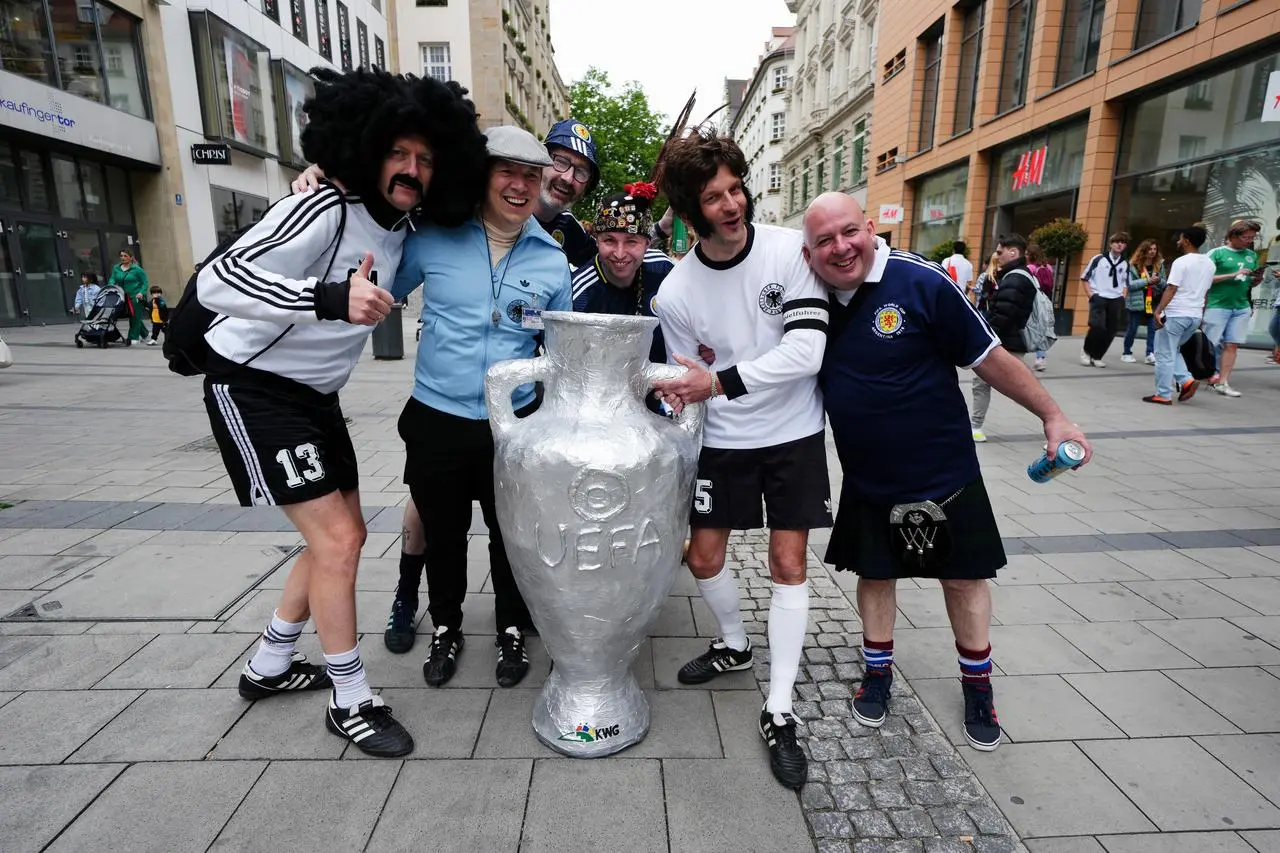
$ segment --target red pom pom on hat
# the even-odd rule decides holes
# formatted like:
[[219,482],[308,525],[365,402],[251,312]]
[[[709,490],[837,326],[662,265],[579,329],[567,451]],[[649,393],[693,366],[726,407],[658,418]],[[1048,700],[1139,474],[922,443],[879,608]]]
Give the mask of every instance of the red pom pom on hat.
[[624,191],[635,197],[648,200],[652,200],[657,197],[658,190],[655,184],[642,181],[624,185]]

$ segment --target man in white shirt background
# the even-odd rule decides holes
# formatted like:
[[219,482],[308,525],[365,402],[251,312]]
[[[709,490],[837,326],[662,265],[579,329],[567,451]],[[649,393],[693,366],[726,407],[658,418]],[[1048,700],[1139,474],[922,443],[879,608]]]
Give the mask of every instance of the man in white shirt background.
[[942,265],[950,277],[964,292],[971,302],[974,301],[973,291],[974,273],[973,264],[966,258],[967,250],[966,244],[962,241],[958,240],[953,243],[953,254],[946,258]]
[[1120,328],[1125,303],[1123,298],[1130,284],[1131,272],[1125,253],[1130,237],[1125,231],[1111,234],[1109,241],[1109,251],[1091,258],[1080,278],[1088,283],[1090,289],[1088,329],[1080,356],[1080,361],[1083,366],[1106,367],[1103,358]]
[[1213,280],[1215,269],[1213,261],[1198,252],[1208,236],[1203,226],[1195,225],[1181,230],[1176,243],[1181,255],[1173,261],[1168,278],[1168,285],[1154,311],[1154,322],[1157,328],[1155,343],[1155,394],[1143,398],[1144,402],[1172,406],[1175,382],[1180,403],[1189,400],[1195,393],[1199,384],[1190,374],[1179,349],[1201,325],[1206,295]]

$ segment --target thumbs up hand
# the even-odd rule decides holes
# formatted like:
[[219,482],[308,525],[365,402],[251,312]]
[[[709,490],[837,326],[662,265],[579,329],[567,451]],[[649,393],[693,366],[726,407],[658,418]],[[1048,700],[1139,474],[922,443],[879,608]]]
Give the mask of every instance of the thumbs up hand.
[[389,313],[394,300],[389,292],[379,287],[369,279],[375,258],[372,253],[366,252],[359,268],[349,278],[348,311],[348,319],[352,324],[367,325],[375,325]]

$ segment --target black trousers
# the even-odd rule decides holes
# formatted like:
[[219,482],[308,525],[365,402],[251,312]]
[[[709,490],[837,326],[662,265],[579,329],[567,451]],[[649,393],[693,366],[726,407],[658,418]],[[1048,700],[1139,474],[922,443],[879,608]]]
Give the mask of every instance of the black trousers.
[[1083,344],[1083,350],[1091,359],[1100,360],[1104,357],[1112,342],[1121,329],[1125,302],[1124,298],[1106,299],[1095,294],[1089,297],[1088,331]]
[[165,322],[159,322],[157,323],[153,322],[151,330],[151,340],[159,340],[161,332],[165,330]]
[[495,598],[496,629],[500,632],[513,625],[525,630],[532,625],[528,610],[514,580],[495,512],[493,460],[494,448],[488,420],[468,420],[436,410],[410,398],[398,422],[398,432],[406,444],[407,458],[404,478],[422,521],[426,543],[425,555],[429,613],[435,627],[461,628],[463,616],[462,606],[467,592],[467,538],[472,518],[472,503],[478,500],[489,535],[489,558]]

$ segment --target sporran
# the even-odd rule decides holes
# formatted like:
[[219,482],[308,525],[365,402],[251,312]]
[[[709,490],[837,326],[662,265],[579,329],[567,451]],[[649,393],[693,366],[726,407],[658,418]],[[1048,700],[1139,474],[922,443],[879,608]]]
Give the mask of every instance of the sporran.
[[949,523],[943,508],[961,493],[962,488],[938,504],[928,500],[894,505],[890,510],[889,521],[892,541],[899,559],[909,569],[935,573],[945,565],[951,557],[953,546]]

